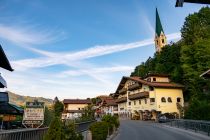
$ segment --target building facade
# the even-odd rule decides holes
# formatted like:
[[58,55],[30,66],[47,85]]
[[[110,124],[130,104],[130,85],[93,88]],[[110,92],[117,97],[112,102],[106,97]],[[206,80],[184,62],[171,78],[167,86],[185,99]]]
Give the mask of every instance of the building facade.
[[143,120],[156,120],[159,114],[171,113],[175,115],[178,119],[179,118],[183,115],[183,111],[184,101],[182,89],[183,87],[182,85],[170,82],[170,80],[167,75],[150,74],[144,79],[139,78],[141,77],[123,77],[115,93],[115,97],[117,98],[116,102],[118,105],[118,113],[120,117],[132,117],[138,114],[140,119]]
[[109,115],[107,114],[112,115],[118,115],[118,107],[117,103],[116,103],[114,98],[111,96],[100,96],[96,98],[100,98],[100,102],[97,103],[96,112],[97,113],[96,116],[100,117],[98,116]]
[[63,102],[64,106],[64,110],[62,114],[62,119],[74,119],[80,117],[84,111],[85,107],[86,107],[91,104],[91,100],[89,99],[64,99]]

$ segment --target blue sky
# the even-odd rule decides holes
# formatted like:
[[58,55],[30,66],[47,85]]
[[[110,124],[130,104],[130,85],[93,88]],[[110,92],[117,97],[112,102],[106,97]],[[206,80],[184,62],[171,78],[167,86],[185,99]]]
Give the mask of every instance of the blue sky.
[[184,22],[185,17],[190,14],[198,11],[202,5],[192,4],[184,4],[184,8],[175,8],[175,0],[99,0],[65,0],[61,1],[43,0],[30,1],[16,0],[6,1],[8,0],[0,0],[0,43],[5,51],[15,71],[9,72],[1,69],[1,73],[7,81],[8,86],[8,90],[22,95],[35,96],[40,96],[50,98],[57,96],[61,99],[68,98],[81,98],[94,97],[101,94],[107,94],[115,92],[119,82],[124,75],[128,76],[133,70],[135,66],[146,60],[149,56],[153,56],[155,50],[153,42],[154,38],[155,16],[155,8],[157,7],[159,12],[163,27],[169,42],[178,40],[180,37],[180,29]]

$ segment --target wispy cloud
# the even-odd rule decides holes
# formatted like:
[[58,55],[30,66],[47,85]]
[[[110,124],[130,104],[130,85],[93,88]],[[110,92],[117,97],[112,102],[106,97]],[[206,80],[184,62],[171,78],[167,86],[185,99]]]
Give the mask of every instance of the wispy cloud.
[[[21,46],[36,45],[44,44],[48,43],[57,42],[55,41],[61,40],[65,38],[64,33],[65,32],[59,31],[55,31],[44,29],[40,27],[31,26],[25,25],[12,26],[1,24],[0,25],[0,38],[2,38],[16,44]],[[28,49],[30,49],[29,47]]]
[[[136,42],[129,43],[125,44],[109,45],[100,45],[96,46],[80,51],[76,52],[62,53],[56,53],[44,51],[43,50],[33,49],[33,51],[35,51],[43,55],[43,57],[39,58],[29,59],[14,61],[11,63],[14,65],[15,69],[20,70],[23,68],[25,69],[32,68],[36,68],[45,67],[53,65],[61,64],[68,65],[72,62],[83,60],[90,58],[96,57],[123,51],[131,49],[137,48],[154,44],[154,42],[152,38],[150,39],[148,39]],[[167,35],[169,41],[170,40],[179,39],[180,37],[180,33],[175,33]]]
[[62,74],[71,76],[80,76],[86,74],[88,72],[90,72],[94,74],[102,74],[109,73],[120,72],[124,72],[131,71],[135,68],[134,67],[126,66],[115,66],[113,67],[107,67],[95,68],[84,70],[71,70],[62,72]]

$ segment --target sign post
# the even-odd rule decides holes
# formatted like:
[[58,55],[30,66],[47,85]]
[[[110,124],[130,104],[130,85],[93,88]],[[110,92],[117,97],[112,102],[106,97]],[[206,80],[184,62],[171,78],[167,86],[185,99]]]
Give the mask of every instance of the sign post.
[[44,113],[45,109],[44,102],[39,102],[36,100],[33,102],[26,102],[26,106],[24,110],[23,120],[22,123],[26,128],[29,127],[34,128],[38,128],[43,124],[44,120]]

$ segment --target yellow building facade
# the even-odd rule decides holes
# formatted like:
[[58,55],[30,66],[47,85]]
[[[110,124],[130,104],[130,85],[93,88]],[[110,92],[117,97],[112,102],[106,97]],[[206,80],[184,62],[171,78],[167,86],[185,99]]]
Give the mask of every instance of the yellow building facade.
[[159,75],[155,74],[157,75],[149,75],[144,79],[142,79],[138,77],[123,77],[116,91],[115,96],[117,98],[116,101],[118,105],[118,112],[119,116],[124,117],[134,117],[135,115],[139,115],[139,118],[143,120],[156,120],[158,115],[160,114],[169,113],[175,114],[178,118],[183,115],[183,111],[182,109],[184,105],[184,101],[182,89],[183,87],[182,85],[170,82],[170,80],[167,75]]
[[88,99],[64,99],[63,102],[64,106],[64,110],[62,114],[62,119],[73,119],[77,118],[81,116],[85,108],[86,107],[91,104],[91,101]]

